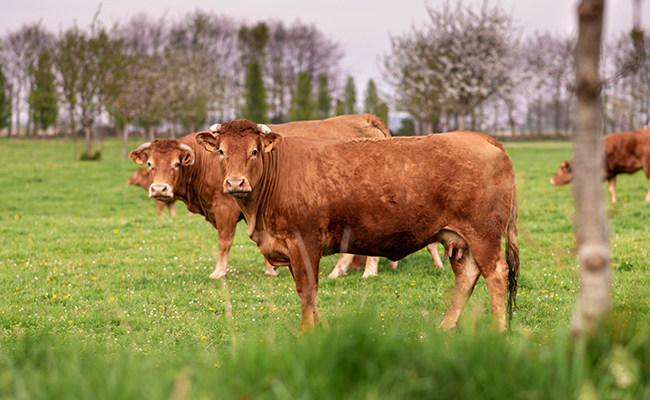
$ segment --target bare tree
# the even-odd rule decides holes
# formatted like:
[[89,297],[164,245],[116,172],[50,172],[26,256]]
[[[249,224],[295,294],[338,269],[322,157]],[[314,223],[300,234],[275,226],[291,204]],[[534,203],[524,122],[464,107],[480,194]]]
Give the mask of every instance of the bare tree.
[[[19,131],[22,106],[26,101],[26,94],[31,91],[33,83],[33,73],[40,53],[51,46],[52,40],[52,35],[46,31],[41,22],[26,25],[14,32],[9,33],[4,42],[2,59],[7,72],[7,78],[10,83],[10,95],[14,101],[14,114],[16,130]],[[31,122],[31,113],[28,109],[28,121],[26,126],[29,134]]]
[[448,2],[439,8],[426,7],[431,21],[422,29],[412,28],[412,33],[403,37],[391,38],[393,53],[384,58],[387,80],[396,88],[400,108],[415,107],[425,102],[429,104],[416,120],[424,122],[428,117],[430,125],[443,114],[449,120],[450,116],[458,117],[457,127],[462,130],[465,118],[486,100],[511,80],[511,67],[518,44],[515,38],[515,30],[512,24],[512,18],[497,7],[490,8],[486,0],[477,12],[459,2],[454,9]]
[[604,0],[582,0],[578,8],[579,26],[579,35],[575,51],[576,73],[576,100],[575,119],[576,131],[574,141],[575,156],[574,161],[575,180],[574,187],[576,206],[576,235],[580,265],[581,286],[574,316],[573,331],[577,336],[594,332],[610,308],[610,258],[608,246],[608,233],[601,192],[601,171],[604,161],[601,145],[602,127],[600,95],[601,87],[599,68]]
[[269,97],[269,109],[272,121],[276,123],[285,121],[291,104],[291,95],[297,86],[299,72],[306,72],[313,79],[312,86],[317,87],[317,80],[319,76],[326,75],[331,86],[335,91],[338,86],[338,66],[343,55],[338,44],[326,38],[322,32],[313,25],[306,25],[297,21],[287,28],[282,21],[272,21],[268,22],[269,30],[269,39],[266,47],[267,55],[267,61],[264,70],[270,79],[266,86]]

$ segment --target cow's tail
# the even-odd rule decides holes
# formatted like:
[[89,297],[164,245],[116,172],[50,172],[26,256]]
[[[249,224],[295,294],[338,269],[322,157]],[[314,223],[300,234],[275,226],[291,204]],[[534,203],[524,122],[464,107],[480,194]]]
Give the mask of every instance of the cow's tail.
[[513,312],[516,307],[516,300],[520,262],[519,257],[518,239],[517,218],[518,209],[516,189],[513,176],[513,194],[511,211],[506,230],[506,260],[508,267],[508,299],[507,303],[508,319],[508,326],[511,323]]
[[390,131],[389,130],[384,121],[379,117],[373,114],[366,114],[368,122],[378,129],[382,132],[384,137],[391,137]]

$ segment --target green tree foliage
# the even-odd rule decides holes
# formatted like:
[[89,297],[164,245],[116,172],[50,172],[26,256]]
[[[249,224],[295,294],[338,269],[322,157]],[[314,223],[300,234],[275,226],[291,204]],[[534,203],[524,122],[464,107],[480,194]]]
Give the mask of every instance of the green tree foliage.
[[242,50],[242,64],[246,67],[245,86],[245,105],[242,113],[242,117],[258,123],[269,123],[267,96],[264,84],[262,67],[265,59],[265,48],[269,38],[269,31],[268,27],[265,23],[261,22],[251,28],[244,26],[239,30],[238,36],[240,49]]
[[268,108],[266,97],[266,92],[263,81],[261,68],[258,61],[251,61],[248,65],[248,69],[245,81],[246,90],[245,97],[246,102],[241,117],[258,123],[269,123]]
[[314,119],[314,109],[312,98],[312,88],[311,79],[307,71],[303,71],[298,74],[298,84],[292,98],[292,105],[289,114],[289,121],[298,121]]
[[397,136],[413,136],[415,133],[414,121],[410,118],[402,118],[401,121],[402,126],[399,129],[396,133]]
[[336,116],[345,115],[345,112],[343,100],[337,99],[335,109],[335,114]]
[[56,92],[56,87],[55,76],[53,72],[53,63],[51,54],[47,49],[40,54],[38,61],[37,69],[33,71],[34,85],[30,94],[28,100],[35,124],[39,128],[45,130],[54,124],[57,120],[59,107]]
[[332,106],[332,97],[330,93],[329,86],[329,80],[325,74],[320,74],[318,81],[317,97],[318,109],[318,117],[321,119],[329,118]]
[[377,88],[373,80],[374,79],[369,79],[367,87],[365,94],[364,105],[364,112],[374,114],[378,114],[378,110],[381,102],[377,90]]
[[10,126],[11,120],[12,111],[11,100],[7,95],[6,80],[5,76],[2,70],[2,66],[0,63],[0,129]]
[[387,126],[388,124],[388,110],[389,112],[388,106],[385,102],[381,102],[378,107],[376,113],[376,115],[382,119]]
[[85,39],[85,35],[76,27],[69,29],[61,34],[56,41],[54,48],[53,61],[59,76],[59,83],[62,95],[63,102],[67,105],[70,121],[70,131],[76,144],[76,117],[75,112],[78,102],[77,95],[78,93],[77,88],[79,84],[81,69],[81,64],[79,61],[82,55],[82,50]]
[[343,100],[344,112],[346,114],[356,114],[356,101],[357,103],[356,94],[356,89],[353,77],[349,76],[346,83],[344,91],[344,102]]

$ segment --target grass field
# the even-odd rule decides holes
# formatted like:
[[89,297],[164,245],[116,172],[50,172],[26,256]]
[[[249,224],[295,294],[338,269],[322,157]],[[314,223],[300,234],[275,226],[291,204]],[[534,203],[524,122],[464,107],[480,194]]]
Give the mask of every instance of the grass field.
[[0,361],[0,397],[20,399],[85,398],[209,399],[414,398],[531,399],[572,398],[650,398],[650,327],[648,323],[650,275],[649,205],[642,202],[647,189],[643,174],[618,176],[617,204],[608,204],[612,257],[612,315],[600,338],[589,345],[569,340],[571,319],[579,283],[572,222],[573,206],[571,187],[552,187],[548,181],[561,161],[571,157],[571,143],[558,142],[505,144],[517,175],[521,269],[518,304],[509,334],[497,336],[490,332],[489,300],[484,282],[480,280],[455,332],[440,332],[436,329],[451,301],[454,276],[449,268],[435,269],[426,250],[403,259],[395,272],[382,259],[378,278],[361,279],[362,271],[351,271],[345,279],[327,279],[337,259],[333,255],[322,259],[320,271],[319,310],[329,327],[297,338],[300,307],[293,280],[285,267],[275,279],[263,276],[263,260],[241,221],[231,254],[227,279],[209,280],[217,255],[216,231],[199,214],[187,218],[185,206],[178,202],[179,218],[162,218],[155,214],[155,206],[142,189],[125,184],[136,165],[122,159],[119,141],[105,141],[102,162],[74,161],[72,144],[63,140],[0,140]]

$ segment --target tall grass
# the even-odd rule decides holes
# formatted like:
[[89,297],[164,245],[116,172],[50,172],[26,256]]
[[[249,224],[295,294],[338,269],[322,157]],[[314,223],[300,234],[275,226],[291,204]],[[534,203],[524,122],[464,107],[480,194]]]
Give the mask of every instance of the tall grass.
[[[136,166],[120,159],[120,143],[107,140],[102,162],[72,160],[72,145],[62,140],[0,140],[0,149],[0,294],[0,397],[15,398],[417,398],[435,396],[441,398],[645,398],[650,392],[648,301],[648,205],[642,202],[647,188],[642,176],[621,176],[618,180],[618,204],[608,204],[613,262],[612,319],[600,338],[589,346],[572,342],[568,335],[576,292],[579,288],[573,238],[571,186],[556,188],[547,183],[562,159],[572,157],[568,143],[521,143],[505,145],[517,172],[522,270],[513,328],[507,335],[494,336],[489,330],[489,300],[484,283],[480,281],[464,313],[459,330],[449,333],[436,331],[453,293],[453,275],[449,269],[435,269],[425,250],[401,260],[398,271],[389,270],[382,260],[379,277],[362,281],[360,271],[351,271],[346,279],[327,279],[336,259],[328,256],[321,262],[319,309],[331,328],[296,338],[300,307],[291,276],[284,268],[276,278],[263,277],[263,259],[240,224],[230,258],[228,278],[216,282],[208,278],[216,259],[216,232],[201,216],[160,218],[145,192],[124,182]],[[181,203],[178,215],[186,214]]]

